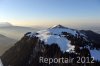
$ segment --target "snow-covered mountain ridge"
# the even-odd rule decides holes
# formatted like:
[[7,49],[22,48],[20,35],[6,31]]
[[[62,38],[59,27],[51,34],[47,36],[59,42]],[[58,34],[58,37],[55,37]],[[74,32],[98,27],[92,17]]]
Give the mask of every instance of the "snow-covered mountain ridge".
[[[26,36],[29,36],[31,38],[35,36],[37,37],[46,44],[50,44],[48,45],[54,44],[52,43],[58,44],[58,45],[63,52],[75,52],[75,47],[74,42],[76,42],[71,40],[79,39],[80,41],[80,38],[82,42],[83,40],[83,44],[80,45],[81,48],[81,45],[84,49],[84,47],[89,49],[91,54],[91,56],[95,57],[96,60],[100,60],[100,58],[97,57],[98,53],[100,54],[99,51],[100,53],[100,51],[96,50],[91,50],[90,49],[92,45],[92,43],[88,43],[91,41],[88,40],[86,35],[81,32],[77,30],[65,27],[61,25],[56,25],[46,30],[42,30],[35,33],[30,32],[26,33]],[[96,54],[95,52],[96,51]]]
[[[86,36],[77,30],[68,28],[61,25],[58,25],[54,26],[46,30],[42,30],[35,33],[30,32],[26,33],[26,36],[29,36],[31,38],[35,36],[38,37],[42,42],[43,40],[45,44],[51,44],[55,43],[58,44],[58,45],[64,53],[66,51],[67,52],[72,51],[70,52],[74,52],[74,50],[75,46],[73,45],[71,45],[71,40],[67,38],[71,36],[74,38],[74,37],[77,38],[84,38],[82,39],[86,40]],[[65,35],[66,34],[68,35]]]

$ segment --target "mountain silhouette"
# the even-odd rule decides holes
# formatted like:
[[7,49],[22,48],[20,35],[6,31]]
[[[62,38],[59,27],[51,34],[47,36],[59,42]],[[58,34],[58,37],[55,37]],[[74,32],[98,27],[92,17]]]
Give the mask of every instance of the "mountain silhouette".
[[0,27],[5,27],[14,26],[8,22],[0,22]]
[[7,50],[12,46],[15,45],[13,44],[17,42],[17,41],[11,38],[5,36],[1,34],[0,35],[0,56]]
[[[15,44],[15,45],[5,52],[1,57],[2,64],[5,66],[85,66],[83,65],[88,66],[99,66],[100,62],[100,48],[99,46],[98,44],[95,45],[96,39],[95,41],[94,35],[96,37],[96,36],[100,36],[99,34],[97,35],[94,34],[97,34],[90,31],[86,32],[88,31],[83,31],[82,29],[82,31],[65,27],[61,25],[57,25],[55,26],[54,26],[45,30],[41,30],[36,32],[28,32],[23,36],[21,40],[20,40],[16,43]],[[46,63],[40,63],[39,60],[40,57],[49,58],[59,58],[63,57],[64,58],[74,58],[74,59],[73,63],[50,63],[52,64]],[[77,63],[78,59],[77,57],[88,58],[88,61],[86,58],[86,60],[79,63],[78,62]],[[90,35],[89,33],[91,33],[91,37]],[[94,58],[94,59],[92,58],[93,56]],[[92,41],[94,40],[95,42]],[[97,47],[96,45],[97,45],[98,45]]]

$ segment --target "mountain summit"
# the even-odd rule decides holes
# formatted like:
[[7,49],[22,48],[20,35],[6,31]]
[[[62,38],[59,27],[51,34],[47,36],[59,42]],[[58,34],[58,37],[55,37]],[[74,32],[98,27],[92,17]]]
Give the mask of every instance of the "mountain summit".
[[[86,31],[81,31],[69,28],[67,28],[61,25],[56,25],[58,26],[55,26],[51,28],[44,30],[38,31],[34,33],[35,32],[27,32],[21,40],[19,41],[12,47],[1,56],[1,60],[3,65],[6,66],[68,66],[70,64],[70,66],[81,66],[79,65],[84,66],[84,65],[87,66],[91,66],[91,65],[91,63],[95,63],[93,64],[92,65],[93,66],[99,66],[99,64],[97,65],[96,63],[100,63],[100,56],[99,58],[100,52],[100,45],[95,43],[95,42],[92,41],[95,39],[89,39],[90,37]],[[74,59],[73,63],[51,63],[52,64],[46,63],[40,63],[39,60],[40,57],[49,58],[62,58],[60,57],[69,58],[74,58]],[[88,62],[87,60],[83,62],[83,61],[78,64],[77,61],[78,61],[78,57],[83,58],[88,58]],[[92,58],[93,56],[94,58],[94,59]],[[92,34],[94,34],[93,32]],[[100,36],[99,34],[98,36]]]
[[72,44],[71,37],[74,38],[83,38],[85,42],[86,40],[86,39],[85,35],[84,35],[76,30],[73,30],[69,28],[67,28],[61,25],[56,25],[58,26],[55,26],[49,29],[45,30],[42,30],[35,33],[37,34],[30,32],[25,35],[31,38],[34,37],[34,36],[39,38],[41,41],[42,42],[46,43],[44,44],[49,44],[50,45],[54,43],[58,45],[63,52],[67,51],[70,52],[68,51],[74,52],[75,45],[74,47],[73,43],[72,45],[71,42]]
[[65,27],[59,24],[60,25],[55,25],[51,28],[68,28],[66,27]]

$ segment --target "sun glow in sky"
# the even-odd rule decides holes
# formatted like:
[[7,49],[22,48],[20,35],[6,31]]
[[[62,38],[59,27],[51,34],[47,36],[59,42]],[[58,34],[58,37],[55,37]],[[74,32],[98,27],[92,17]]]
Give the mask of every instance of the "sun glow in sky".
[[0,22],[9,22],[15,25],[28,26],[41,25],[45,25],[45,26],[57,24],[70,25],[90,25],[88,24],[99,25],[100,23],[100,0],[0,0]]

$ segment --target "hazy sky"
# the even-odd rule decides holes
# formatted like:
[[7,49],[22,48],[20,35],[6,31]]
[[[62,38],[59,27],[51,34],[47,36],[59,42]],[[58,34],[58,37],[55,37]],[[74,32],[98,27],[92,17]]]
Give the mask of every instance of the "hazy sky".
[[99,25],[100,23],[100,0],[0,0],[0,22],[9,22],[15,25],[28,25],[26,26],[31,25],[51,25],[55,24],[72,25],[74,26],[79,25]]

